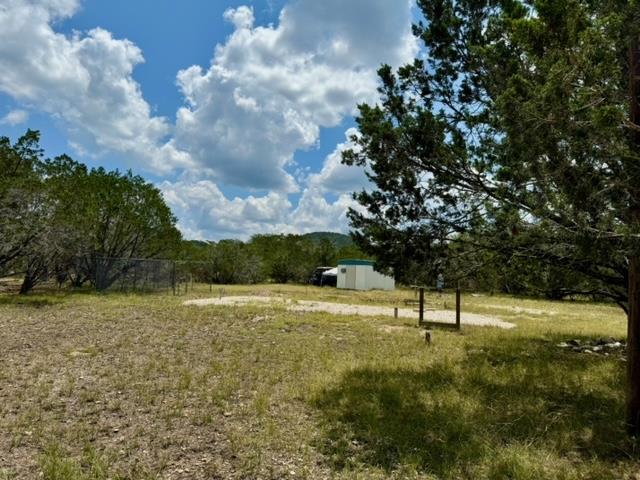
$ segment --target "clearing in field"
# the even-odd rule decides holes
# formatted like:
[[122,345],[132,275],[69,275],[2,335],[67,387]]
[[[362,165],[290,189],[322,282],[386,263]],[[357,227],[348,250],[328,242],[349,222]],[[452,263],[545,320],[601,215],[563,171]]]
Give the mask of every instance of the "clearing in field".
[[[515,324],[516,329],[480,328],[467,324],[461,333],[435,330],[432,345],[426,345],[412,319],[386,315],[364,316],[287,309],[285,302],[185,307],[182,302],[210,297],[209,287],[198,287],[186,297],[66,294],[0,298],[0,479],[188,479],[237,478],[596,479],[633,478],[640,469],[638,446],[624,434],[624,357],[621,350],[589,355],[557,346],[572,339],[579,342],[608,337],[624,340],[625,316],[611,305],[575,302],[557,303],[501,297],[464,297],[464,311]],[[408,292],[340,292],[330,288],[271,286],[225,287],[227,295],[281,296],[289,299],[370,306],[391,310]],[[429,299],[435,304],[452,305],[452,297]]]
[[[294,301],[280,296],[230,296],[227,297],[198,299],[185,301],[183,305],[190,306],[225,305],[229,306],[252,305],[268,303],[280,303],[288,310],[302,312],[324,312],[339,315],[378,316],[395,316],[417,320],[418,315],[415,309],[403,308],[394,308],[379,306],[303,300]],[[515,324],[502,321],[494,317],[470,313],[462,313],[461,318],[462,325],[485,326],[491,326],[508,329],[514,328]],[[425,314],[425,320],[447,324],[455,324],[455,312],[448,310],[427,310]]]

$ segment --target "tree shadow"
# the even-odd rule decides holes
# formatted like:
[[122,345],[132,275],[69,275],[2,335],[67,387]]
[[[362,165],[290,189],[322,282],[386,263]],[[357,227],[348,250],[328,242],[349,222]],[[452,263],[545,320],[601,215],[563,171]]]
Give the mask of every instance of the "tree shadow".
[[59,304],[64,302],[65,299],[61,297],[51,298],[46,298],[39,296],[26,295],[8,294],[0,294],[0,306],[23,306],[35,308],[42,308]]
[[[561,351],[551,342],[518,340],[506,340],[500,344],[468,347],[465,358],[459,363],[443,362],[416,369],[362,367],[348,372],[334,384],[321,391],[311,402],[323,415],[325,435],[320,447],[338,470],[362,463],[391,472],[405,464],[440,477],[491,461],[489,457],[505,445],[539,445],[561,457],[569,454],[613,464],[622,458],[637,457],[635,443],[625,435],[623,419],[624,368],[620,357],[589,357],[579,353]],[[598,378],[599,385],[589,385],[589,378]],[[606,376],[602,370],[620,372]]]
[[[466,422],[456,410],[456,404],[435,403],[427,408],[421,396],[424,392],[441,389],[455,380],[453,374],[439,368],[427,368],[420,372],[406,370],[361,368],[347,373],[336,386],[323,391],[314,403],[326,416],[328,423],[327,436],[323,445],[324,453],[330,457],[334,466],[339,469],[346,467],[354,461],[380,467],[390,471],[405,463],[410,463],[439,472],[460,461],[472,461],[480,455],[478,441],[472,424]],[[465,446],[461,449],[446,447],[454,444]]]

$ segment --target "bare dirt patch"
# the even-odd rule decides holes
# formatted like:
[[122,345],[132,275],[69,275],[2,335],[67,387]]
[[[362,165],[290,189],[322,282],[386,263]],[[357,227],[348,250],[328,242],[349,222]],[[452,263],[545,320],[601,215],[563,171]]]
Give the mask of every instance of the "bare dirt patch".
[[[323,312],[340,315],[381,316],[394,316],[394,309],[390,307],[325,302],[301,300],[295,301],[279,297],[251,296],[231,296],[227,297],[202,299],[185,301],[183,305],[192,306],[223,305],[245,305],[274,303],[284,305],[289,311],[306,312]],[[461,323],[464,325],[496,327],[506,329],[515,328],[514,324],[489,316],[463,312],[461,316]],[[425,311],[425,320],[430,321],[451,324],[455,323],[455,312],[446,310]],[[418,314],[414,309],[398,308],[398,317],[405,318],[418,319]]]
[[[398,333],[403,333],[409,331],[416,331],[416,329],[405,326],[391,325],[383,325],[379,327],[379,330],[385,333],[391,334]],[[420,333],[423,334],[422,330]]]
[[523,307],[503,305],[491,304],[486,305],[486,307],[497,310],[504,310],[515,314],[519,314],[544,315],[556,315],[559,313],[557,311]]

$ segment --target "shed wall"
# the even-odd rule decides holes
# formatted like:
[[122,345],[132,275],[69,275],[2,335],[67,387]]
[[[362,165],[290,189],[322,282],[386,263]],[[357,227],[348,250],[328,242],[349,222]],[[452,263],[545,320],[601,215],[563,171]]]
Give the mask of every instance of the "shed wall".
[[338,265],[337,284],[337,288],[342,289],[346,289],[346,267]]
[[356,273],[355,277],[355,281],[354,290],[368,290],[368,280],[369,276],[368,275],[369,270],[372,270],[372,267],[363,265],[359,265],[355,266]]
[[338,265],[337,288],[345,289],[364,290],[378,289],[385,290],[393,290],[395,287],[395,280],[391,277],[375,271],[371,265]]

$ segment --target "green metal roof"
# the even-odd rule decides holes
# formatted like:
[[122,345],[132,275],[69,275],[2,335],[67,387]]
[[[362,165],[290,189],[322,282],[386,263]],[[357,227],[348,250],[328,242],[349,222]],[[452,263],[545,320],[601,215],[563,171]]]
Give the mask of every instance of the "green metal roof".
[[341,266],[357,265],[372,266],[374,265],[374,262],[369,260],[355,259],[343,259],[338,261],[338,265]]

